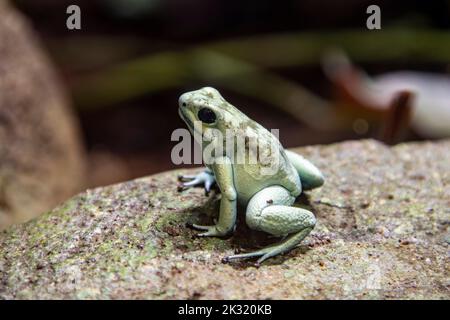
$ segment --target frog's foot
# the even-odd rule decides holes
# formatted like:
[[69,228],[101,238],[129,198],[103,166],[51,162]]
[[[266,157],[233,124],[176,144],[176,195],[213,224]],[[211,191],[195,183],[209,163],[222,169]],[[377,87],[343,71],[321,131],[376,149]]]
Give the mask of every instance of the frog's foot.
[[264,261],[269,258],[289,251],[295,247],[310,233],[313,228],[309,227],[302,230],[295,234],[288,236],[285,240],[278,244],[272,245],[257,251],[240,254],[223,257],[222,262],[227,263],[233,260],[253,258],[254,257],[261,257],[256,261],[256,266],[258,266]]
[[197,234],[198,237],[222,237],[228,235],[229,233],[228,231],[224,231],[220,230],[217,225],[212,225],[208,226],[202,225],[192,224],[188,224],[188,227],[190,227],[197,230],[205,231],[205,232]]
[[227,262],[237,259],[243,259],[255,257],[260,257],[256,264],[259,264],[269,258],[289,251],[297,246],[311,231],[314,227],[316,222],[314,215],[310,211],[300,208],[290,206],[295,200],[286,189],[280,186],[273,186],[264,189],[254,195],[248,204],[246,215],[246,221],[249,227],[256,230],[263,231],[276,236],[289,235],[279,243],[267,247],[257,251],[229,256],[224,258],[222,262]]
[[191,187],[199,186],[203,186],[205,190],[205,194],[208,195],[212,187],[215,182],[215,178],[213,172],[206,170],[196,175],[179,175],[178,177],[179,183],[177,187],[178,191],[180,192],[187,189]]

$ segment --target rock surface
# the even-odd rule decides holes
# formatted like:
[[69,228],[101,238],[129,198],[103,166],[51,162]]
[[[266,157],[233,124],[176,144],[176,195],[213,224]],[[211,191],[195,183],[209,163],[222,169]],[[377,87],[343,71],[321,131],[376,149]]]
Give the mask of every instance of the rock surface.
[[450,140],[441,142],[404,144],[391,148],[370,140],[295,149],[315,163],[326,175],[326,183],[322,188],[308,192],[298,200],[298,205],[310,207],[318,219],[317,227],[301,246],[287,254],[268,261],[257,269],[251,260],[222,265],[221,258],[238,250],[252,249],[275,240],[246,228],[241,216],[236,233],[230,239],[194,238],[196,232],[185,227],[187,221],[210,223],[217,206],[217,194],[207,198],[201,189],[192,189],[178,194],[176,190],[177,174],[188,170],[175,171],[84,192],[44,215],[23,225],[15,226],[0,234],[0,298],[10,299],[35,298],[115,299],[136,298],[166,299],[171,298],[315,299],[357,298],[450,299],[449,261],[450,187]]
[[0,229],[12,223],[27,220],[52,208],[60,202],[79,191],[82,183],[84,159],[76,120],[71,111],[63,89],[54,73],[51,65],[26,20],[11,7],[7,1],[0,1]]

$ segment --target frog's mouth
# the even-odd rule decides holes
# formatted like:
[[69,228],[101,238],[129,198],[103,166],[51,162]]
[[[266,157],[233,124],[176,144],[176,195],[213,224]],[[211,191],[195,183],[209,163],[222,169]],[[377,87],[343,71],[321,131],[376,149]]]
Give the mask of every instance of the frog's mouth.
[[180,108],[179,107],[178,111],[181,118],[186,124],[193,135],[195,130],[194,125],[192,121],[188,116],[184,114],[183,110]]
[[196,141],[201,144],[202,142],[203,137],[202,128],[197,126],[194,126],[194,124],[189,116],[184,113],[183,109],[179,108],[179,114],[182,119],[186,124],[190,132]]
[[178,112],[182,120],[186,123],[190,130],[191,129],[193,128],[193,124],[192,122],[188,117],[184,115],[184,113],[180,107],[178,110]]

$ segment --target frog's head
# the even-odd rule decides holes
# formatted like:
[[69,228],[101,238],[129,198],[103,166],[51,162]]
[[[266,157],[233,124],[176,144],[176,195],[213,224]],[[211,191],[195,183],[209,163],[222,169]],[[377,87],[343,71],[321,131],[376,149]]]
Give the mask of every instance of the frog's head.
[[211,87],[205,87],[198,90],[185,93],[180,96],[179,101],[179,114],[192,132],[196,131],[202,135],[208,128],[216,129],[224,133],[227,128],[228,129],[239,127],[243,121],[247,121],[248,119],[245,115],[225,100],[217,90]]

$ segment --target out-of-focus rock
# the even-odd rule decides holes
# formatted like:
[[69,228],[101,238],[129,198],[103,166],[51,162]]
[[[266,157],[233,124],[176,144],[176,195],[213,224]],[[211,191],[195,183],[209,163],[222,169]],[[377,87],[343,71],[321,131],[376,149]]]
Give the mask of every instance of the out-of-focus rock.
[[390,148],[373,141],[348,142],[327,146],[319,146],[296,149],[311,160],[326,174],[326,185],[299,198],[298,205],[308,206],[317,216],[318,224],[303,244],[288,254],[271,259],[257,269],[250,260],[222,265],[221,258],[238,250],[250,250],[277,240],[246,228],[241,207],[237,230],[232,238],[226,239],[194,237],[197,232],[184,227],[186,222],[213,223],[213,213],[217,212],[218,196],[206,197],[201,189],[192,189],[178,194],[176,190],[177,175],[190,170],[178,170],[84,192],[44,215],[23,225],[15,226],[0,234],[0,298],[9,299],[30,298],[51,299],[70,298],[87,299],[110,298],[116,299],[133,298],[165,299],[169,298],[234,299],[289,299],[298,298],[319,299],[356,298],[450,299],[449,285],[450,165],[450,140],[436,143],[405,144]]
[[78,124],[70,109],[65,93],[49,61],[26,20],[5,1],[0,1],[0,230],[12,223],[25,221],[50,209],[80,190],[83,179],[85,161],[78,131]]
[[[371,78],[362,70],[353,65],[344,53],[338,51],[329,53],[324,59],[324,71],[332,82],[337,95],[336,104],[341,108],[342,112],[353,118],[357,119],[361,117],[382,122],[399,122],[393,126],[398,128],[398,135],[402,137],[404,129],[410,127],[418,134],[423,137],[437,139],[450,137],[450,78],[447,74],[431,73],[412,71],[398,71],[382,74]],[[405,106],[399,106],[392,102],[398,98],[398,93],[409,92],[411,96]]]

